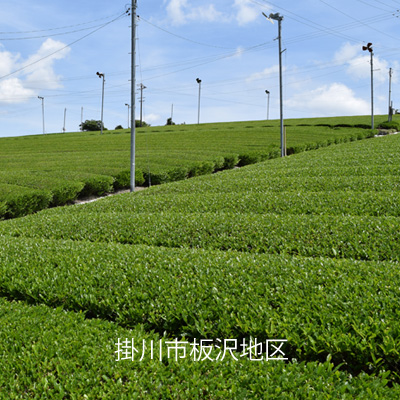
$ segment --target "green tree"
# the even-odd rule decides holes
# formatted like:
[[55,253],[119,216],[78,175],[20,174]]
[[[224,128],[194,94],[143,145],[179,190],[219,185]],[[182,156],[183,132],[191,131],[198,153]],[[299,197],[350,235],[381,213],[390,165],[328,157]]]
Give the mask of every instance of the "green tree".
[[[101,130],[102,122],[98,120],[86,120],[86,121],[80,124],[80,129],[83,131],[99,131]],[[104,123],[103,126],[103,130],[108,130],[104,127]]]

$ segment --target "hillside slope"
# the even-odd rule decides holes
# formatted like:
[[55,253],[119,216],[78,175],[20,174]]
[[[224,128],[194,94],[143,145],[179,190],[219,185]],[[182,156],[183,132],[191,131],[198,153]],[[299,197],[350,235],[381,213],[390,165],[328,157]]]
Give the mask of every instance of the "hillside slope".
[[[106,193],[130,187],[130,133],[124,130],[106,131],[102,136],[99,132],[81,132],[8,138],[0,138],[0,219],[20,217],[45,208],[67,204],[79,198],[90,196],[101,196]],[[138,129],[136,137],[136,185],[151,185],[180,180],[221,170],[250,164],[280,156],[279,121],[251,121],[229,123],[167,126]],[[288,150],[290,154],[346,141],[362,139],[371,136],[371,131],[364,122],[366,117],[336,118],[287,121]]]
[[[400,136],[392,136],[338,145],[234,170],[151,188],[138,193],[122,195],[89,204],[46,210],[37,214],[0,223],[0,289],[3,299],[1,305],[0,351],[5,354],[1,384],[14,395],[46,393],[56,399],[68,395],[110,398],[118,392],[122,398],[219,398],[291,398],[295,393],[300,398],[386,399],[399,397],[400,312],[397,306],[400,299],[399,238],[400,198]],[[115,361],[117,338],[134,338],[139,344],[137,356],[144,352],[143,359]],[[222,360],[219,348],[210,349],[209,360],[195,361],[188,354],[201,339],[229,347]],[[177,362],[164,346],[159,359],[159,339],[165,343],[175,338],[188,342],[188,353]],[[288,340],[281,347],[287,362],[266,359],[267,340]],[[250,358],[242,345],[262,343]],[[152,353],[149,346],[151,339],[157,345]],[[142,352],[143,339],[148,347]]]

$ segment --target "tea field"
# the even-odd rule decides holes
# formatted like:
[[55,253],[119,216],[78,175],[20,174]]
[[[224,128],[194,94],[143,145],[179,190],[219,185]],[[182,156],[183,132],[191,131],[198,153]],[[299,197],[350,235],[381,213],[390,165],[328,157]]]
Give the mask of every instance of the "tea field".
[[[0,222],[0,352],[2,356],[0,379],[0,398],[75,399],[395,399],[400,398],[400,232],[400,158],[400,136],[394,135],[339,144],[218,173],[152,187],[140,192],[109,197],[89,204],[48,209],[35,214]],[[204,344],[203,353],[197,354],[199,342]]]
[[[130,177],[130,134],[127,130],[105,131],[103,135],[98,132],[83,132],[30,136],[0,139],[0,218],[14,218],[35,212],[45,208],[67,204],[78,198],[100,195],[129,187]],[[180,180],[221,170],[254,163],[280,156],[280,134],[279,121],[244,122],[137,128],[136,173],[136,185],[146,186]],[[287,145],[289,154],[368,137],[372,134],[368,124],[368,117],[346,117],[299,120],[287,120]],[[376,123],[386,118],[379,116]]]

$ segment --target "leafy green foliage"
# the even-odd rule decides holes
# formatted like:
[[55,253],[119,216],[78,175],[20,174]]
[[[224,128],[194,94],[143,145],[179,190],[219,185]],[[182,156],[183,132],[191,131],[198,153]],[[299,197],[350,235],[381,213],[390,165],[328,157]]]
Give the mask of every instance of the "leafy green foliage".
[[103,125],[103,129],[106,130],[102,122],[99,120],[87,120],[81,124],[80,125],[80,129],[83,131],[100,131],[102,126]]
[[[111,197],[90,204],[46,210],[37,214],[0,223],[0,294],[8,300],[0,300],[0,349],[3,359],[0,387],[5,388],[12,398],[46,393],[49,398],[180,398],[305,398],[378,399],[399,397],[400,329],[398,304],[400,299],[399,236],[399,139],[396,135],[362,141],[355,130],[347,143],[257,164],[151,188],[137,193]],[[104,353],[112,355],[116,332],[123,337],[201,339],[283,338],[288,340],[285,352],[289,359],[287,363],[252,363],[244,358],[239,362],[199,363],[187,360],[155,362],[119,364],[104,358]],[[180,165],[171,161],[168,168],[160,164],[154,171],[165,180],[186,175],[193,166],[208,162],[216,168],[230,154],[247,154],[232,147],[230,153],[195,154]],[[95,176],[116,176],[121,170],[117,164],[110,164],[92,172],[82,168],[81,184]],[[335,142],[338,137],[325,137],[313,142],[302,137],[304,148],[324,147]],[[333,126],[344,121],[320,120]],[[334,133],[349,128],[326,128]],[[65,178],[76,181],[72,173]],[[22,300],[24,304],[14,303],[10,300]],[[257,130],[243,127],[247,133]],[[54,178],[49,171],[45,178]]]
[[400,130],[400,126],[399,122],[395,121],[390,121],[392,122],[383,122],[379,124],[379,128],[384,129],[393,129],[397,131]]
[[16,185],[4,184],[0,184],[0,219],[7,218],[13,218],[23,216],[27,214],[36,212],[48,207],[52,199],[52,195],[50,192]]
[[[88,132],[70,133],[66,135],[46,135],[1,139],[0,154],[0,182],[50,191],[53,195],[52,205],[65,204],[79,197],[101,194],[129,186],[130,142],[130,132],[125,130],[112,131],[99,135],[100,126],[99,121],[85,121]],[[266,126],[264,121],[256,122],[168,126],[162,127],[137,129],[136,176],[135,182],[137,186],[164,183],[233,168],[237,165],[244,166],[280,156],[279,141],[279,121],[271,121]],[[327,146],[334,143],[362,139],[370,136],[371,132],[355,126],[355,121],[364,121],[365,118],[356,118],[349,123],[347,118],[329,120],[329,124],[317,119],[288,121],[288,155]],[[341,123],[346,124],[345,128],[331,128]],[[23,215],[32,211],[26,210],[17,215]],[[64,184],[64,180],[76,182]]]
[[[54,399],[77,398],[130,400],[134,398],[159,399],[211,399],[224,400],[228,398],[275,399],[290,399],[294,393],[303,399],[335,398],[372,400],[400,396],[399,385],[388,388],[388,373],[380,373],[376,378],[363,373],[355,377],[333,366],[329,358],[325,362],[293,363],[287,364],[280,362],[252,362],[243,358],[238,361],[228,360],[220,362],[203,361],[195,362],[184,358],[176,362],[169,357],[165,349],[162,354],[163,362],[150,358],[150,352],[145,353],[142,361],[116,361],[116,343],[118,339],[133,339],[141,344],[144,339],[148,343],[152,340],[157,344],[159,337],[145,332],[140,324],[131,331],[107,322],[94,319],[85,320],[82,313],[73,313],[41,306],[27,306],[21,303],[0,300],[0,351],[2,355],[2,372],[0,376],[0,386],[8,398]],[[214,350],[210,355],[215,359],[218,352]]]
[[354,374],[371,369],[378,371],[381,367],[400,373],[397,362],[400,349],[400,322],[398,308],[391,307],[400,299],[396,289],[400,284],[399,264],[387,262],[373,263],[292,257],[263,255],[258,256],[228,252],[173,250],[142,246],[132,247],[113,245],[19,239],[2,238],[0,242],[4,250],[1,256],[0,291],[11,298],[27,300],[34,303],[43,303],[51,307],[62,306],[66,309],[85,312],[87,317],[107,319],[131,329],[142,323],[147,331],[166,332],[171,336],[209,339],[254,337],[260,340],[283,337],[291,344],[286,353],[289,358],[324,361],[329,354],[335,364],[345,363],[347,370]]

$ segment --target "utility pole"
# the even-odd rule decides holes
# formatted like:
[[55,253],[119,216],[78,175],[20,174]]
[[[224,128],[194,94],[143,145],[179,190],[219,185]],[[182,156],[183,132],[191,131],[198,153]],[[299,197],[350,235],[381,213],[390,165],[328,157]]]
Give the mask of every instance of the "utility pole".
[[143,90],[147,88],[148,87],[144,86],[142,83],[139,85],[141,94],[140,101],[140,127],[142,127],[143,117],[143,112],[142,114],[143,108],[143,101],[144,103],[143,94]]
[[364,46],[362,47],[363,51],[369,51],[370,53],[371,75],[371,129],[374,129],[374,98],[373,79],[373,54],[372,43],[368,43],[367,46]]
[[43,130],[43,134],[45,134],[45,121],[44,104],[44,97],[38,96],[38,97],[42,102],[42,120]]
[[199,84],[198,101],[198,125],[200,122],[200,106],[201,90],[201,83],[202,81],[198,78],[196,78],[197,83]]
[[66,128],[66,116],[67,108],[65,108],[64,111],[64,118],[63,131],[65,134]]
[[391,89],[392,77],[392,73],[393,71],[391,67],[389,70],[389,108],[388,121],[391,122],[392,120],[393,111],[392,107],[391,96]]
[[283,81],[282,74],[282,54],[285,50],[282,51],[282,26],[281,28],[283,17],[278,13],[272,14],[272,13],[268,16],[264,13],[262,13],[272,24],[274,19],[278,21],[278,29],[279,51],[279,69],[280,91],[280,128],[281,150],[281,157],[284,157],[286,153],[284,135],[283,111]]
[[103,119],[104,101],[104,89],[105,79],[105,75],[106,74],[97,72],[96,74],[100,77],[98,78],[102,78],[102,98],[101,115],[101,134],[103,134]]
[[135,83],[136,75],[136,35],[136,18],[137,0],[132,0],[131,11],[132,20],[131,27],[131,144],[130,177],[130,191],[134,193],[135,187],[135,93],[136,81]]
[[267,102],[267,120],[269,120],[269,113],[270,97],[270,92],[267,90],[265,90],[265,94],[266,93],[268,97]]
[[130,105],[126,103],[125,102],[125,106],[129,107],[128,108],[128,130],[130,126],[129,122],[130,116]]

